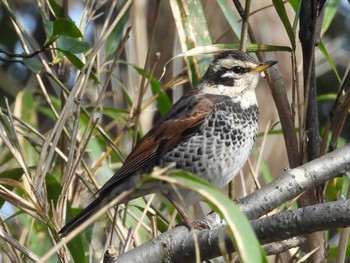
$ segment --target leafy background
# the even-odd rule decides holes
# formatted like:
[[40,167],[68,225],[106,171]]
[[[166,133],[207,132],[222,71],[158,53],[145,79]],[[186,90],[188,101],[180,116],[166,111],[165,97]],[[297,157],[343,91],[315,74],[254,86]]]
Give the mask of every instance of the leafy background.
[[[21,262],[42,257],[60,241],[56,231],[73,215],[88,203],[93,192],[116,171],[135,143],[179,97],[197,83],[209,63],[211,56],[178,57],[167,63],[173,57],[187,50],[200,46],[219,44],[223,47],[238,47],[241,37],[241,19],[232,1],[177,1],[173,0],[153,1],[70,1],[59,3],[52,1],[1,1],[0,7],[0,62],[1,148],[0,157],[1,229],[1,259],[5,262]],[[254,38],[262,46],[247,45],[248,49],[265,51],[266,58],[280,61],[276,66],[282,73],[288,95],[296,111],[304,102],[295,100],[294,94],[302,91],[302,77],[301,50],[298,37],[299,0],[287,1],[253,1],[250,11],[250,24]],[[336,99],[341,80],[348,76],[350,36],[349,4],[345,1],[328,1],[321,32],[322,42],[315,52],[319,109],[320,133],[324,134],[330,110]],[[277,176],[289,165],[278,115],[266,79],[261,79],[257,92],[261,116],[259,137],[250,159],[250,165],[246,165],[231,189],[235,197],[247,194],[256,188],[251,173],[264,185]],[[117,251],[123,251],[130,227],[134,229],[132,247],[142,244],[177,222],[173,208],[157,199],[140,221],[148,199],[140,198],[121,208],[114,238]],[[67,250],[60,249],[48,261],[53,262],[71,257],[77,262],[93,262],[100,258],[109,241],[111,215],[101,217],[96,223],[70,242]],[[345,178],[329,183],[326,193],[326,200],[333,200],[347,195],[349,181]],[[339,147],[349,140],[350,125],[347,121],[337,141]],[[336,233],[329,232],[330,259],[334,258],[337,249]],[[279,255],[277,259],[284,262],[295,254],[295,250]],[[122,41],[130,25],[130,37],[124,46]],[[36,56],[29,57],[12,55],[37,52]],[[297,64],[293,68],[291,50],[295,55]],[[294,85],[293,76],[299,76],[299,85]],[[192,213],[199,214],[203,207],[196,207]],[[253,244],[245,243],[242,250],[249,249]],[[21,245],[17,249],[9,239]],[[157,222],[157,228],[152,227],[152,222]],[[297,251],[296,256],[300,258],[302,254]],[[298,129],[298,117],[295,122]]]

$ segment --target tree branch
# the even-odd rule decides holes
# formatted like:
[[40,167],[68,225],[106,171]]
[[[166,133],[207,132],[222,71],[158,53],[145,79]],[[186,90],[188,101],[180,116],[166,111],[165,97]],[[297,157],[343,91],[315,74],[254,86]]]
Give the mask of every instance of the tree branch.
[[237,201],[242,211],[247,215],[249,219],[255,219],[271,211],[286,201],[290,200],[307,190],[311,188],[322,184],[326,182],[330,179],[344,174],[350,170],[350,144],[347,144],[342,148],[293,169],[287,170],[278,178],[267,185],[247,196]]
[[[226,227],[216,214],[212,214],[208,216],[209,225],[214,229],[201,231],[195,230],[188,231],[186,227],[180,226],[160,235],[149,243],[142,245],[119,256],[116,262],[141,262],[145,263],[150,262],[195,262],[196,258],[195,248],[196,246],[200,248],[201,261],[208,259],[217,257],[222,255],[220,242],[225,241],[226,246],[225,251],[230,253],[234,252],[234,248],[230,238],[226,231]],[[318,204],[293,210],[289,210],[278,213],[274,215],[250,221],[252,226],[262,244],[285,240],[293,237],[328,229],[350,226],[350,200],[344,200],[322,204]]]
[[[319,204],[294,210],[283,211],[275,215],[259,219],[257,218],[308,189],[321,184],[332,178],[342,175],[350,170],[350,143],[342,148],[294,169],[288,170],[280,177],[271,183],[238,201],[240,207],[252,221],[252,225],[262,244],[274,241],[283,240],[295,236],[316,231],[337,227],[350,226],[350,216],[348,212],[350,208],[350,200]],[[190,231],[185,227],[177,227],[159,236],[151,241],[123,254],[118,257],[118,262],[191,262],[195,260],[195,239],[199,244],[201,260],[216,257],[222,255],[219,244],[220,240],[225,240],[227,252],[233,252],[233,247],[222,221],[216,214],[211,214],[205,219],[212,230],[200,231]]]
[[286,88],[281,72],[276,68],[271,68],[266,71],[267,81],[268,81],[272,96],[274,100],[278,113],[282,128],[285,143],[289,162],[289,165],[293,168],[301,164],[300,159],[298,145],[297,134],[296,136],[294,121],[292,115],[292,111],[287,95]]

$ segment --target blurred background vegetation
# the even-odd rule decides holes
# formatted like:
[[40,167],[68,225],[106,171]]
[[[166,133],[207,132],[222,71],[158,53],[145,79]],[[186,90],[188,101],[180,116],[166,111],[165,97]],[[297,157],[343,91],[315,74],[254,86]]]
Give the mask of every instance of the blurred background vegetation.
[[[241,19],[232,1],[217,0],[177,1],[173,0],[153,1],[140,0],[130,1],[58,1],[2,0],[0,6],[0,104],[1,108],[0,175],[2,238],[0,242],[1,258],[2,262],[20,262],[35,259],[24,252],[25,247],[40,258],[59,240],[55,233],[69,218],[88,203],[92,195],[120,166],[134,144],[179,97],[197,83],[210,61],[211,56],[179,57],[166,64],[173,57],[192,48],[214,44],[224,44],[228,47],[237,47],[240,41]],[[265,51],[265,58],[278,60],[277,68],[281,71],[290,102],[294,101],[295,88],[302,90],[302,58],[298,35],[299,1],[263,1],[252,1],[249,21],[256,43],[263,44],[259,47],[250,46],[252,51]],[[324,133],[331,108],[336,100],[341,80],[349,75],[350,55],[350,7],[347,1],[331,0],[326,2],[326,12],[321,32],[322,48],[315,51],[320,135]],[[236,198],[253,191],[255,186],[250,174],[253,170],[262,185],[277,177],[289,164],[277,111],[266,80],[262,79],[257,90],[260,113],[260,135],[250,159],[251,169],[247,165],[234,185]],[[124,220],[117,224],[116,239],[120,240],[120,253],[130,227],[137,228],[132,247],[145,242],[172,224],[173,209],[157,201],[140,226],[137,226],[146,201],[141,199],[132,202],[128,209],[123,209],[120,215]],[[110,221],[105,217],[70,243],[69,250],[75,262],[94,262],[99,259],[107,245]],[[277,8],[276,2],[284,4],[288,20],[294,31],[296,66],[299,82],[297,87],[293,81],[292,46],[281,11]],[[327,190],[326,200],[334,200],[346,196],[348,184],[346,178],[332,183]],[[350,140],[350,124],[348,118],[338,140],[338,147]],[[330,234],[331,260],[336,251],[336,235]],[[21,245],[21,249],[15,249],[6,237],[11,237]],[[156,234],[150,225],[156,214],[158,225]],[[130,25],[130,36],[125,45],[121,43]],[[283,262],[292,256],[295,251],[291,251],[280,257]],[[59,250],[58,254],[61,258],[68,258],[67,251]],[[292,106],[296,108],[303,104],[302,100]],[[51,257],[49,262],[58,262],[57,257]],[[30,57],[23,55],[37,52],[36,56]],[[167,70],[160,81],[165,64]],[[295,124],[297,133],[299,125],[296,117]]]

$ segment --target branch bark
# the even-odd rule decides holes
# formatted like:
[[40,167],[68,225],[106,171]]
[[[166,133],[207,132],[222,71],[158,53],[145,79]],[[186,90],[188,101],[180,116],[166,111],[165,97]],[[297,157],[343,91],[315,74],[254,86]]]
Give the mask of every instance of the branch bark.
[[237,201],[242,211],[247,215],[249,219],[255,219],[271,211],[286,201],[290,200],[307,190],[311,188],[322,184],[326,182],[330,179],[344,174],[350,170],[350,144],[347,144],[346,146],[300,166],[296,168],[285,171],[281,176],[267,185],[247,196]]
[[[324,183],[330,179],[344,174],[350,171],[350,143],[342,148],[294,169],[285,171],[283,175],[271,183],[238,201],[238,205],[251,221],[255,231],[262,244],[274,241],[283,240],[295,236],[336,227],[350,226],[350,200],[319,204],[293,210],[284,211],[269,217],[258,219],[257,218],[308,189]],[[199,241],[201,260],[220,256],[222,252],[219,245],[220,240],[225,240],[227,252],[232,252],[233,248],[222,221],[216,214],[211,214],[205,219],[212,230],[200,231],[190,231],[185,227],[177,227],[159,236],[152,241],[127,252],[119,256],[117,262],[182,262],[193,262],[195,258],[195,240]]]
[[272,96],[274,100],[278,113],[282,128],[285,143],[289,162],[291,169],[300,165],[300,158],[298,146],[298,141],[295,129],[294,121],[292,115],[292,111],[287,95],[285,83],[282,76],[281,72],[277,68],[273,67],[266,71],[267,81],[268,81]]
[[[115,262],[140,262],[144,263],[151,262],[155,263],[162,262],[196,262],[196,246],[200,248],[201,261],[217,257],[222,255],[221,246],[220,242],[224,241],[226,246],[225,251],[230,253],[234,252],[234,248],[230,238],[226,231],[226,227],[216,214],[212,214],[206,219],[211,222],[208,224],[214,229],[201,231],[195,230],[188,231],[187,227],[181,226],[177,227],[159,236],[150,242],[127,252],[119,256]],[[289,210],[278,213],[274,215],[250,221],[252,226],[261,244],[267,244],[273,242],[285,240],[293,237],[334,228],[345,227],[350,226],[350,200],[344,200],[322,204],[318,204],[293,210]]]

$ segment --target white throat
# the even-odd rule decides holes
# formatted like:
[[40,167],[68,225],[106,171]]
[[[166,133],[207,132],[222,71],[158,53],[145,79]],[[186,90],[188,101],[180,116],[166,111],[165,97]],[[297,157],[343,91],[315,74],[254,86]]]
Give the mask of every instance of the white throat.
[[233,87],[232,86],[218,85],[215,88],[211,85],[207,85],[205,84],[202,90],[204,94],[222,95],[230,97],[234,102],[240,102],[243,108],[249,108],[250,106],[257,105],[257,101],[255,91],[255,89],[248,88],[247,86],[241,85]]

